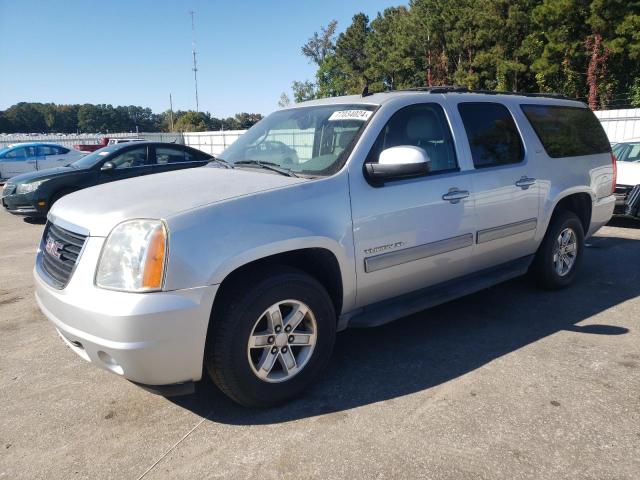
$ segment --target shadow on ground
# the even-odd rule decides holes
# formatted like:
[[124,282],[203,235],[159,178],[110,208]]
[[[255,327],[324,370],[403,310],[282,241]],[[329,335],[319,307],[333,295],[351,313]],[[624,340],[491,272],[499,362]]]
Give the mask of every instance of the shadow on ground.
[[47,219],[45,218],[47,217],[24,217],[23,220],[26,223],[34,225],[42,225],[46,224]]
[[240,407],[229,400],[207,379],[200,383],[195,394],[184,397],[173,397],[171,401],[212,421],[239,425],[284,422],[353,408],[421,391],[459,377],[513,351],[560,331],[568,331],[580,335],[624,335],[629,329],[612,325],[576,324],[640,294],[640,275],[637,270],[630,272],[629,265],[636,265],[640,256],[640,241],[621,238],[601,237],[592,239],[576,283],[568,289],[553,292],[537,290],[524,277],[374,329],[348,330],[338,335],[333,358],[323,378],[300,398],[281,407],[264,410],[251,410]]
[[640,219],[636,218],[627,217],[621,216],[615,216],[608,222],[607,226],[626,228],[640,229]]

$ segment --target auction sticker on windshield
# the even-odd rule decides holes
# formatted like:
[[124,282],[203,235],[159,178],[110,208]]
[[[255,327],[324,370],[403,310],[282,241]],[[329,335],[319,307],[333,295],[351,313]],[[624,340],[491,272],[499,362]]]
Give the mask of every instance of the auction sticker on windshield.
[[373,112],[368,110],[343,110],[341,111],[334,111],[328,119],[328,121],[353,120],[367,121]]

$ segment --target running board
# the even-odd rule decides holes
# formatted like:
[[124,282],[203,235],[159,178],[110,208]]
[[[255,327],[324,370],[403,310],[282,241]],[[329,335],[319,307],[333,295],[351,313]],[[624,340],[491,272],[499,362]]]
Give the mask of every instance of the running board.
[[394,298],[373,304],[341,316],[338,325],[339,331],[348,327],[360,328],[367,327],[376,327],[415,313],[485,289],[498,284],[523,275],[527,272],[534,256],[530,255],[498,266],[487,269],[459,278]]

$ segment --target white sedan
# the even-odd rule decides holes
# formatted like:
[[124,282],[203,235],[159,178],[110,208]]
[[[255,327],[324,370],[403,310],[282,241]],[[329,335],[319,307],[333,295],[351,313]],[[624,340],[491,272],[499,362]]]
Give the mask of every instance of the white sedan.
[[0,150],[0,180],[5,180],[24,173],[67,165],[82,157],[85,153],[56,144],[50,143],[21,143],[10,145]]

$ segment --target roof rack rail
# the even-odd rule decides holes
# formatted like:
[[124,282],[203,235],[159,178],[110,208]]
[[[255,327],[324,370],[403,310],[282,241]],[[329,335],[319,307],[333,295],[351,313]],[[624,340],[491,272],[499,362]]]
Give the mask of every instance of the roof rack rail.
[[482,89],[469,89],[463,86],[455,86],[414,87],[405,89],[391,90],[391,92],[395,91],[404,92],[421,92],[437,94],[454,93],[474,93],[490,95],[510,95],[530,97],[537,97],[570,100],[578,100],[567,96],[556,93],[530,93],[506,91],[498,91]]

